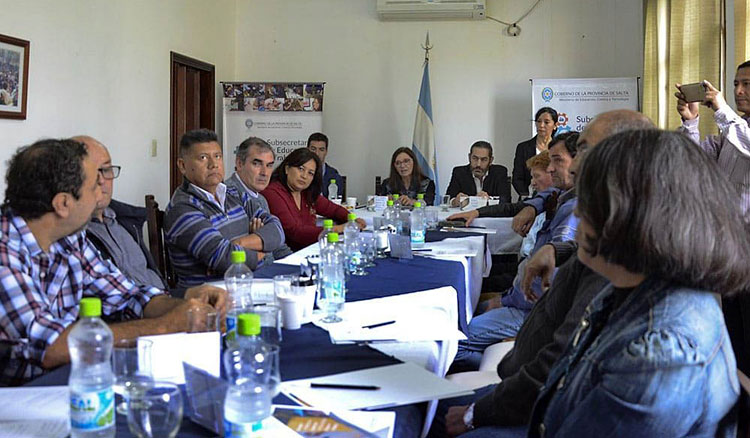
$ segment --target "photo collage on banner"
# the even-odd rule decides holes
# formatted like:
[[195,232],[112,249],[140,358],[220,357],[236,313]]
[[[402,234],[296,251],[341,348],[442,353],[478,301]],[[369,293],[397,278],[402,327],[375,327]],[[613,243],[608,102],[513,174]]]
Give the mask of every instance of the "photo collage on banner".
[[234,164],[234,150],[242,141],[251,136],[258,137],[268,142],[275,151],[277,163],[281,162],[291,151],[300,147],[305,147],[308,136],[314,132],[322,132],[322,119],[324,99],[324,83],[284,82],[223,82],[223,135],[225,155]]
[[590,121],[597,115],[603,112],[619,109],[639,110],[639,97],[638,78],[591,78],[569,79],[532,79],[532,134],[536,136],[536,130],[533,118],[536,112],[543,107],[551,107],[558,112],[558,122],[557,134],[572,131],[581,132]]

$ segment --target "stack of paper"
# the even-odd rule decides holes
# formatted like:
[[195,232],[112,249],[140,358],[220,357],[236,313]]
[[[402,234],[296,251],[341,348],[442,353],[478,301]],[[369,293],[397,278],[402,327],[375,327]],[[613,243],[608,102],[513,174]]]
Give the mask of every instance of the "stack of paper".
[[[405,405],[436,399],[449,398],[472,394],[473,390],[440,377],[414,364],[404,363],[314,378],[283,382],[281,386],[284,394],[293,399],[309,406],[335,410],[376,409]],[[310,383],[320,383],[346,385],[375,385],[379,389],[372,390],[328,388],[312,388]]]
[[0,438],[27,438],[38,437],[61,438],[68,436],[69,430],[69,392],[67,386],[51,386],[49,387],[34,387],[0,388]]
[[151,352],[152,368],[152,373],[155,380],[167,381],[178,384],[185,384],[185,379],[183,369],[183,361],[203,370],[217,377],[220,375],[220,332],[206,332],[204,333],[181,333],[141,337],[140,339],[150,340],[153,344]]

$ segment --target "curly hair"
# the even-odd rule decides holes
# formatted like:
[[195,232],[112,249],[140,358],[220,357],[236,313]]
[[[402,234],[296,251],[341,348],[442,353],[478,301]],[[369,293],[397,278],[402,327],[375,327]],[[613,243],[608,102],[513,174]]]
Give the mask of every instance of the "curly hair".
[[27,220],[38,218],[47,213],[53,211],[52,200],[59,193],[70,193],[75,199],[79,198],[82,185],[85,178],[83,166],[83,161],[87,155],[87,150],[84,144],[70,139],[45,139],[19,149],[9,161],[6,177],[6,188],[4,206],[10,207],[14,212]]

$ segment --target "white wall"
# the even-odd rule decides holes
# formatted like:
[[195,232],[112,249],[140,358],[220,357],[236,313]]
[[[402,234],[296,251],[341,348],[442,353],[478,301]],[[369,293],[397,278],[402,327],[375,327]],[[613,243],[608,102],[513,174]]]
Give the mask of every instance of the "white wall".
[[[170,94],[170,50],[214,64],[217,79],[231,77],[234,72],[235,1],[173,0],[68,0],[0,0],[0,10],[11,13],[12,19],[3,20],[2,33],[31,41],[28,110],[25,121],[0,119],[2,138],[0,174],[5,175],[6,161],[17,147],[41,138],[88,134],[98,138],[109,147],[114,163],[123,165],[123,172],[115,184],[115,198],[143,206],[144,193],[154,193],[163,208],[169,199],[168,186]],[[150,157],[151,139],[158,142],[158,157]],[[4,177],[0,188],[4,194]]]
[[[453,165],[466,164],[469,145],[477,139],[488,139],[496,149],[495,161],[511,169],[516,144],[530,137],[531,106],[529,77],[597,77],[642,75],[643,20],[641,0],[545,0],[520,24],[523,33],[515,38],[503,35],[504,26],[489,20],[481,22],[382,22],[377,19],[374,0],[239,0],[237,5],[236,80],[261,81],[326,81],[324,129],[331,139],[329,161],[348,177],[350,193],[362,196],[374,191],[374,175],[387,175],[390,156],[394,148],[411,144],[423,55],[421,46],[428,30],[434,47],[431,53],[431,91],[441,187],[445,191]],[[504,21],[515,20],[525,12],[533,1],[488,0],[488,14]]]

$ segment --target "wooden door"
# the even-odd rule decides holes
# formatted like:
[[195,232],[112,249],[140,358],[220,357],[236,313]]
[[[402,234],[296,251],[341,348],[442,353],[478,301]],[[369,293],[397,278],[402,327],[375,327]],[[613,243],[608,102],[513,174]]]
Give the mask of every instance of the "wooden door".
[[170,135],[170,196],[182,181],[182,176],[177,166],[180,139],[185,132],[193,129],[204,128],[215,130],[215,66],[171,51],[171,113],[170,122],[171,126]]

